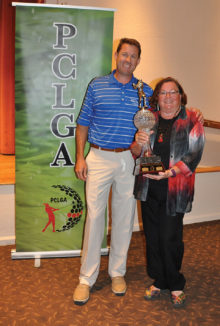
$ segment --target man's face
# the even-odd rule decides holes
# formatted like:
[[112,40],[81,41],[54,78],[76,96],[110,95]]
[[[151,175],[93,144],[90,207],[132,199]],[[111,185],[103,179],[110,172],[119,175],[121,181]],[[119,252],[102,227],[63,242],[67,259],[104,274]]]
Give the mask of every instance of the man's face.
[[124,43],[121,48],[118,54],[116,51],[115,55],[116,65],[116,69],[119,74],[126,76],[131,76],[136,67],[139,63],[140,62],[140,58],[138,56],[138,49],[136,46]]

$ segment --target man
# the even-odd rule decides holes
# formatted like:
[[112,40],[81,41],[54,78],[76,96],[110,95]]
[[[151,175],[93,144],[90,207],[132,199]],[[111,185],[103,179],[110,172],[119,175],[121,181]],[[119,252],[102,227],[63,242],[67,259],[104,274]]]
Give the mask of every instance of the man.
[[[75,172],[78,178],[86,182],[87,215],[85,228],[81,269],[79,278],[80,282],[74,293],[73,299],[75,304],[82,305],[88,301],[90,289],[95,283],[99,273],[101,246],[103,240],[105,221],[105,211],[110,189],[112,185],[112,220],[111,241],[108,272],[112,280],[112,292],[119,296],[124,295],[126,291],[126,284],[125,279],[127,254],[132,233],[135,207],[135,201],[133,195],[134,175],[133,177],[134,161],[130,152],[130,145],[133,141],[136,129],[133,123],[133,118],[138,109],[138,91],[131,85],[139,81],[132,75],[140,60],[141,48],[139,42],[133,39],[124,38],[120,40],[115,56],[116,68],[110,75],[96,78],[90,82],[77,123],[76,136],[76,159]],[[84,149],[87,138],[91,145],[90,152],[85,160],[84,156]],[[144,82],[144,91],[147,98],[152,95],[152,89]]]

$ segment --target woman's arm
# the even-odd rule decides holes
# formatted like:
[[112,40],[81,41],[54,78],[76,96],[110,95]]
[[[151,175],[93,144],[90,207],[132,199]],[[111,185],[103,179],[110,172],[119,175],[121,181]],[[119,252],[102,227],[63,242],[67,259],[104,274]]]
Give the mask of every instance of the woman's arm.
[[[150,141],[150,135],[145,132],[141,130],[139,130],[135,135],[135,141],[131,144],[130,148],[133,155],[134,156],[137,158],[138,157],[142,154],[141,153],[143,147],[146,143],[146,142]],[[151,131],[150,134],[154,132],[152,131]]]
[[204,147],[205,142],[205,138],[204,129],[201,123],[197,120],[196,121],[193,127],[190,132],[189,135],[189,147],[187,153],[184,154],[179,162],[175,163],[175,166],[177,166],[185,176],[192,174],[195,170],[201,159]]
[[204,133],[204,129],[202,125],[198,120],[195,113],[189,112],[186,114],[189,116],[188,123],[193,123],[193,126],[189,133],[188,138],[189,146],[187,152],[182,155],[178,162],[170,162],[170,168],[164,172],[161,172],[157,175],[148,174],[144,176],[152,179],[159,180],[165,178],[174,177],[181,173],[187,176],[191,175],[195,170],[201,159],[202,154],[204,146],[205,138]]

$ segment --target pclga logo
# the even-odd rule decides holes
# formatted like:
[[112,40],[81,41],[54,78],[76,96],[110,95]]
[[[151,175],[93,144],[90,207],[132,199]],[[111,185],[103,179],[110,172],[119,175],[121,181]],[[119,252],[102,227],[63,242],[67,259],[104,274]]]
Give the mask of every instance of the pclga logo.
[[[60,232],[67,231],[74,227],[80,220],[82,216],[83,212],[83,203],[79,195],[75,190],[70,187],[63,185],[52,185],[53,191],[47,201],[43,204],[45,208],[45,212],[48,217],[48,221],[44,228],[43,228],[42,232],[46,232],[45,231],[51,223],[53,232]],[[55,225],[59,225],[58,229]]]

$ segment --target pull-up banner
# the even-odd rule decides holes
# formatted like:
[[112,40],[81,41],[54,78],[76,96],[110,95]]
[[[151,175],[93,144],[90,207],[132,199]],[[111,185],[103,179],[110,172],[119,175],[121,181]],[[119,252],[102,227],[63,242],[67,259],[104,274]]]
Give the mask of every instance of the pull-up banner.
[[[96,76],[107,74],[111,71],[112,53],[113,20],[114,10],[110,9],[32,4],[13,3],[16,7],[15,103],[16,103],[16,249],[14,259],[19,252],[35,252],[80,251],[82,246],[82,239],[86,209],[84,193],[84,182],[76,178],[74,173],[75,157],[75,137],[76,121],[89,81]],[[107,246],[105,237],[103,248]],[[106,223],[105,236],[107,231],[107,221]]]

